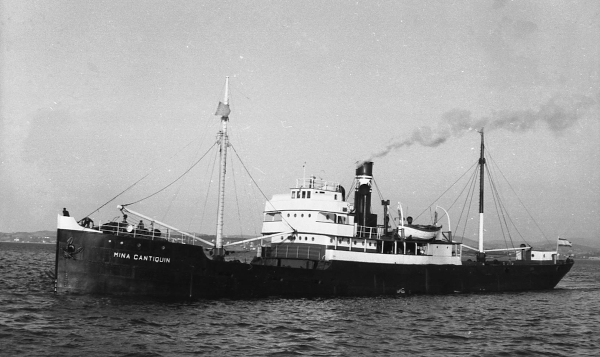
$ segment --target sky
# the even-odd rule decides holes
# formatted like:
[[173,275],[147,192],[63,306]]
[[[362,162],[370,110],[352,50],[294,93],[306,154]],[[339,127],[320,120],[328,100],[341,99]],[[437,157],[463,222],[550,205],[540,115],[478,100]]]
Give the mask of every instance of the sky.
[[[230,160],[227,183],[237,194],[227,200],[225,234],[257,234],[266,197],[287,192],[299,178],[310,175],[341,183],[349,189],[357,163],[372,159],[378,188],[384,197],[416,217],[477,160],[480,138],[477,130],[484,126],[486,147],[519,198],[530,214],[517,213],[515,220],[541,227],[544,236],[595,241],[600,230],[600,28],[599,1],[92,1],[0,1],[0,232],[54,230],[57,216],[65,206],[77,220],[89,214],[98,223],[119,216],[116,204],[135,202],[167,186],[207,152],[191,172],[161,192],[130,208],[188,230],[212,233],[216,209],[204,189],[216,187],[213,146],[221,124],[214,112],[223,95],[225,77],[230,76]],[[537,240],[541,235],[525,227],[522,232]],[[249,184],[254,179],[260,190]]]

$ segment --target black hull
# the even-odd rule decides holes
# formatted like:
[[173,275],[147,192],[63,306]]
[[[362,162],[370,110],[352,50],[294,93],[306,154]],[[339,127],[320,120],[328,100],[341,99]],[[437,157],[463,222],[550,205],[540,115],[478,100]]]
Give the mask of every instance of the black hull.
[[574,264],[572,260],[553,262],[519,261],[508,263],[482,263],[467,262],[462,265],[391,265],[337,261],[314,263],[311,269],[284,267],[226,261],[213,260],[206,256],[203,247],[172,243],[165,241],[59,229],[57,237],[56,262],[56,293],[100,294],[173,298],[246,298],[276,296],[297,297],[362,296],[395,295],[404,293],[427,294],[444,294],[458,292],[489,292],[543,290],[554,288]]

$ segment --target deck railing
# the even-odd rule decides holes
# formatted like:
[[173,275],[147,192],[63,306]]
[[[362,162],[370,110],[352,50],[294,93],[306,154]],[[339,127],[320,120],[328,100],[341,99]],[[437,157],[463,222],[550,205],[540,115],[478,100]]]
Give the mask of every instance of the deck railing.
[[265,248],[265,258],[280,258],[301,259],[320,260],[324,253],[324,247],[321,247],[313,245],[289,244],[282,245],[276,245],[269,247]]
[[151,227],[150,229],[137,227],[127,222],[111,222],[108,224],[101,225],[99,229],[106,233],[111,233],[117,236],[130,237],[154,240],[166,240],[173,243],[187,244],[196,245],[194,238],[185,235],[162,226],[162,231]]
[[363,226],[357,225],[356,231],[356,235],[357,237],[373,239],[378,239],[382,237],[385,233],[385,229],[382,227],[373,227]]
[[313,178],[300,178],[302,179],[297,179],[296,184],[296,188],[312,188],[322,190],[335,191],[339,191],[339,183]]

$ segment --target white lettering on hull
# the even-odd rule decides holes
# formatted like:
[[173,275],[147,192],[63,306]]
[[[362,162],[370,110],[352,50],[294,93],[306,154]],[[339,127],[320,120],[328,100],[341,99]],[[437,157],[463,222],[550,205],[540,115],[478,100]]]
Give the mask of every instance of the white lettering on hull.
[[[145,255],[134,254],[133,256],[133,260],[140,261],[148,261],[158,263],[170,263],[170,258],[164,257]],[[131,255],[129,253],[115,252],[114,251],[113,256],[113,257],[117,258],[126,259],[132,259]]]

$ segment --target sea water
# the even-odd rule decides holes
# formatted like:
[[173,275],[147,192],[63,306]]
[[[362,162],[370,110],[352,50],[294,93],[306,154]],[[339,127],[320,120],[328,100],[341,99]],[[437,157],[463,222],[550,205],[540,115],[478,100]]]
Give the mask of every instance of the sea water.
[[68,295],[60,296],[53,295],[53,282],[45,273],[54,267],[55,245],[0,243],[0,355],[5,356],[278,356],[536,356],[599,356],[600,349],[600,261],[577,260],[572,270],[554,290],[534,292],[459,294],[430,296],[422,295],[370,298],[219,300],[188,302],[163,302],[144,299]]

